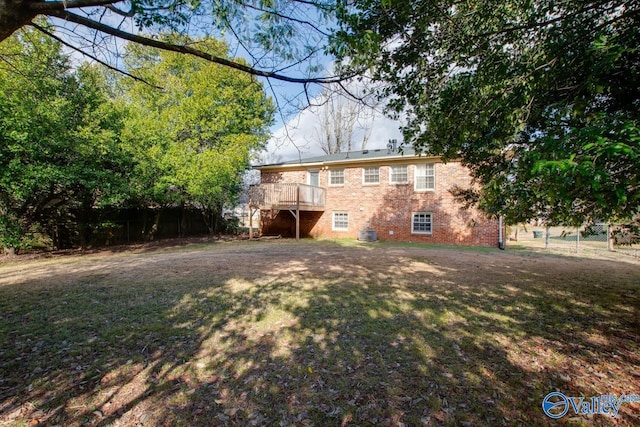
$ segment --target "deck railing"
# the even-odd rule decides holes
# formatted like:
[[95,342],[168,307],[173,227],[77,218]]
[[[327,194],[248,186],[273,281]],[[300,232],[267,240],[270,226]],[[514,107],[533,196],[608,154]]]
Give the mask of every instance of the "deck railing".
[[324,208],[325,202],[325,189],[320,187],[294,183],[268,183],[250,187],[250,203],[263,209],[296,209],[297,205],[302,210],[312,210]]

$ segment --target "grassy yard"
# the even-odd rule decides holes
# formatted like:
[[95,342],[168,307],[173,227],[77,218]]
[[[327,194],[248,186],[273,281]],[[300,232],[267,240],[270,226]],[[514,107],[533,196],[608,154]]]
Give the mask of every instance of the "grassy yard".
[[540,405],[547,392],[559,391],[569,396],[640,394],[640,265],[627,262],[574,258],[522,252],[307,241],[215,243],[177,248],[58,257],[0,264],[0,425],[123,426],[298,425],[449,425],[454,426],[545,425],[640,425],[640,403],[624,403],[616,418],[601,415],[577,417],[571,411],[559,422],[545,416]]

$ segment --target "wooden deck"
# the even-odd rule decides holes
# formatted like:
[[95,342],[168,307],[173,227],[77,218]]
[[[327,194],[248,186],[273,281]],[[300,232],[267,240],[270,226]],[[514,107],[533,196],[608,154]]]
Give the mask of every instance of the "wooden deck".
[[325,201],[325,189],[320,187],[294,183],[269,183],[252,186],[249,191],[250,201],[251,205],[267,210],[318,211],[324,211]]

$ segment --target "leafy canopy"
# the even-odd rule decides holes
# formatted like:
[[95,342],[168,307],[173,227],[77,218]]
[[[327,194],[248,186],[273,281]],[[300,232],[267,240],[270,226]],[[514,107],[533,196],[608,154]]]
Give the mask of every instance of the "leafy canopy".
[[[202,211],[208,219],[213,211],[219,218],[223,206],[234,201],[240,189],[241,174],[249,165],[250,156],[263,148],[268,136],[268,128],[272,122],[274,108],[270,99],[266,97],[262,85],[250,76],[232,69],[173,52],[165,52],[130,43],[127,68],[143,76],[146,81],[164,88],[160,90],[146,84],[123,78],[116,83],[121,95],[117,101],[127,113],[122,137],[136,162],[136,181],[132,183],[134,198],[143,204],[165,206],[175,204],[192,206]],[[190,40],[188,44],[197,45],[199,49],[221,56],[227,56],[227,45],[216,40],[207,38],[200,40]]]
[[77,219],[82,210],[96,205],[116,203],[121,199],[126,183],[125,177],[129,162],[118,147],[118,135],[121,118],[111,108],[101,89],[99,76],[92,67],[84,66],[72,71],[59,43],[33,30],[24,30],[0,45],[1,54],[7,59],[0,68],[0,245],[7,247],[19,247],[26,236],[35,232],[47,232],[51,235],[58,224]]
[[[86,64],[73,71],[60,43],[34,30],[22,30],[0,45],[0,54],[5,60],[0,68],[0,246],[18,248],[23,247],[33,234],[50,236],[56,248],[84,242],[101,221],[100,213],[130,207],[187,206],[202,211],[211,231],[217,231],[225,204],[234,202],[239,190],[241,174],[248,165],[250,156],[265,144],[274,107],[255,78],[245,73],[189,56],[132,45],[128,47],[128,70],[137,72],[156,87],[115,74],[109,75]],[[194,45],[206,52],[227,58],[227,45],[213,39],[185,40],[180,36],[166,36],[167,40]],[[70,235],[63,242],[60,234]]]
[[550,222],[578,223],[583,221],[630,218],[640,209],[640,189],[638,179],[640,168],[640,1],[537,1],[525,0],[509,2],[490,0],[462,1],[385,1],[357,0],[344,3],[339,15],[342,25],[333,40],[333,51],[342,61],[342,71],[369,68],[376,79],[388,84],[378,95],[391,97],[390,112],[408,119],[403,129],[406,141],[426,153],[461,159],[471,170],[479,186],[471,189],[457,189],[457,195],[478,204],[491,214],[504,214],[511,223],[540,217]]

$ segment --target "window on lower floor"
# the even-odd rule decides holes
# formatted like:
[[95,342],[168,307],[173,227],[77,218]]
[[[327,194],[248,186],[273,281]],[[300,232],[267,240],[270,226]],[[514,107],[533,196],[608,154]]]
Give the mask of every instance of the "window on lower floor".
[[424,212],[413,212],[412,215],[412,228],[411,232],[414,234],[432,234],[432,214]]
[[338,231],[344,231],[348,230],[349,220],[349,216],[348,212],[333,212],[332,229]]

